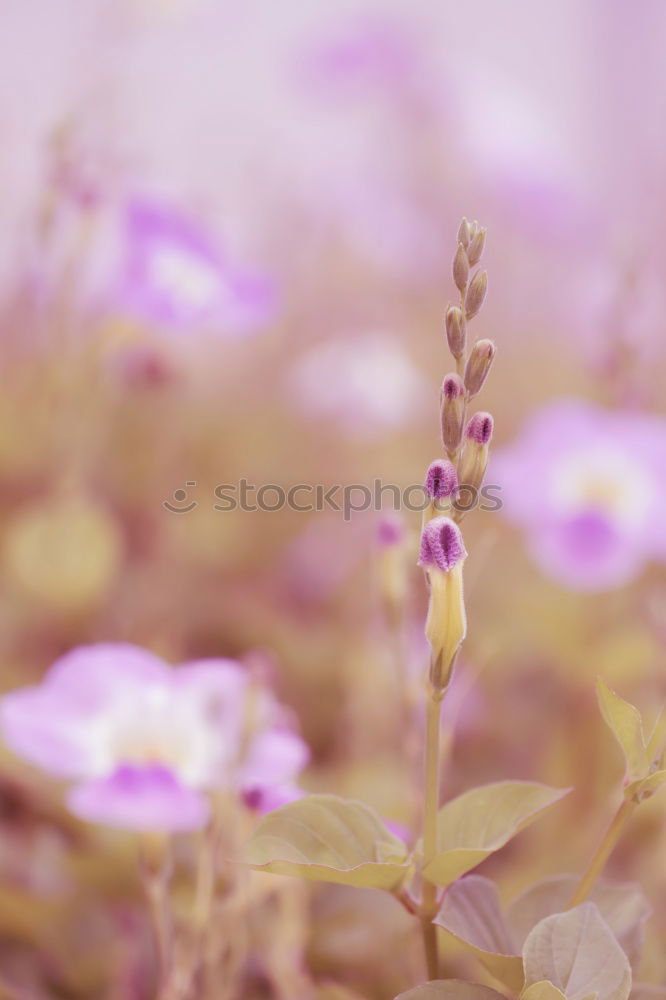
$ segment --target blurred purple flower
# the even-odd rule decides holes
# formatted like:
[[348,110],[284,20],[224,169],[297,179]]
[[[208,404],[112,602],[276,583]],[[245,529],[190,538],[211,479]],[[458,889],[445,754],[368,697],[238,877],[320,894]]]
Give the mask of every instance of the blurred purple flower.
[[131,311],[144,320],[159,327],[176,330],[205,327],[236,336],[252,333],[270,319],[275,307],[274,287],[265,276],[239,270],[229,262],[209,234],[172,208],[160,206],[147,201],[133,200],[127,207],[125,238],[125,258],[121,297]]
[[666,560],[666,525],[661,510],[666,483],[666,419],[635,411],[611,411],[583,401],[565,399],[551,403],[528,421],[517,441],[494,456],[488,480],[501,486],[503,513],[525,529],[532,557],[546,574],[574,590],[593,591],[621,586],[634,578],[649,559]]
[[77,648],[57,660],[42,683],[6,694],[0,703],[0,722],[6,743],[16,754],[55,777],[74,783],[66,800],[73,813],[86,820],[126,829],[177,831],[198,829],[206,823],[210,811],[206,792],[218,788],[231,788],[263,808],[299,795],[294,781],[309,757],[305,744],[288,726],[283,710],[267,689],[258,685],[235,660],[213,659],[190,662],[173,669],[154,654],[130,644],[99,644]]
[[288,396],[310,415],[331,420],[354,437],[372,436],[379,431],[400,427],[422,412],[425,393],[431,389],[428,382],[415,366],[398,341],[391,337],[378,334],[366,334],[351,338],[326,341],[316,345],[295,362],[288,379]]
[[338,94],[341,88],[350,89],[357,95],[359,90],[375,92],[380,95],[387,96],[410,85],[418,74],[420,64],[418,48],[405,25],[382,17],[371,16],[350,24],[337,33],[330,33],[312,46],[303,59],[303,79],[310,92]]

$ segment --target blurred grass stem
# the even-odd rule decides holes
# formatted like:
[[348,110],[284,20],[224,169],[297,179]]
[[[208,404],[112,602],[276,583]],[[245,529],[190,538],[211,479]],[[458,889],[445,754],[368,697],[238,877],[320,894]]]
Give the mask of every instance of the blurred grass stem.
[[170,855],[168,839],[158,835],[143,835],[140,845],[140,870],[149,909],[155,943],[157,960],[157,1000],[167,1000],[170,994],[172,931],[169,900]]

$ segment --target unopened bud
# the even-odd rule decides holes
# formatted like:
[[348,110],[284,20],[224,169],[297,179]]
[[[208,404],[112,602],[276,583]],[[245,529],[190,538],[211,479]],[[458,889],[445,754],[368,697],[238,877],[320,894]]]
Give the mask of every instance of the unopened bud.
[[493,418],[488,412],[479,412],[473,416],[469,422],[465,432],[466,442],[460,465],[460,476],[461,490],[460,503],[457,509],[459,514],[463,514],[475,504],[484,479],[488,461],[489,443],[491,439],[493,430]]
[[487,289],[487,273],[484,271],[478,271],[471,280],[465,298],[465,311],[467,320],[473,318],[479,311],[484,301]]
[[470,266],[476,265],[480,260],[484,249],[486,233],[486,229],[481,229],[472,237],[467,253],[468,259]]
[[475,344],[467,361],[464,378],[464,384],[470,396],[476,395],[481,389],[489,373],[496,351],[495,345],[490,339],[482,339]]
[[467,556],[460,528],[450,518],[442,516],[428,521],[422,531],[420,548],[419,565],[429,570],[436,569],[446,572],[452,569]]
[[466,430],[465,435],[468,439],[472,440],[481,445],[488,445],[492,437],[494,427],[494,423],[492,415],[485,411],[479,411],[469,420]]
[[457,487],[457,473],[453,464],[449,461],[439,459],[430,464],[427,473],[424,488],[430,500],[438,500],[450,497],[455,491]]
[[469,263],[466,250],[462,243],[459,243],[454,257],[452,270],[454,281],[459,291],[463,293],[466,288],[469,275]]
[[441,406],[441,430],[444,447],[449,455],[455,454],[462,440],[465,403],[465,389],[462,379],[456,374],[451,373],[445,378],[442,385]]
[[470,239],[470,231],[469,224],[465,218],[463,218],[460,224],[457,236],[457,241],[465,248],[469,245]]
[[426,635],[431,647],[430,681],[435,692],[442,693],[449,684],[456,656],[466,633],[466,618],[464,602],[462,569],[466,553],[460,529],[452,520],[446,517],[438,517],[428,522],[423,529],[419,564],[426,568],[430,584],[430,598],[426,626]]
[[424,491],[429,501],[428,507],[424,511],[424,523],[433,518],[444,513],[452,513],[452,498],[456,494],[458,485],[457,472],[452,462],[442,459],[432,462],[428,469],[424,485]]
[[452,355],[457,359],[462,356],[465,350],[466,337],[463,318],[461,310],[455,306],[449,306],[446,315],[446,329],[448,345]]

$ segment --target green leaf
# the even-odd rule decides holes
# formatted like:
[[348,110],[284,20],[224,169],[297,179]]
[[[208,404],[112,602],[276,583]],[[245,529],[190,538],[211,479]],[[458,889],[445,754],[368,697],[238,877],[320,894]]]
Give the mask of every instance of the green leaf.
[[519,947],[516,947],[503,914],[496,885],[487,878],[476,875],[469,875],[451,885],[445,894],[442,905],[434,922],[466,946],[492,974],[498,980],[507,986],[514,993],[520,992],[524,981],[522,960]]
[[526,987],[547,980],[563,992],[568,1000],[584,1000],[594,994],[601,1000],[627,1000],[631,987],[631,971],[628,960],[595,904],[587,902],[566,912],[547,917],[536,925],[526,939],[523,951]]
[[409,867],[408,853],[405,844],[391,833],[373,810],[359,802],[342,799],[332,795],[310,795],[281,807],[267,814],[258,824],[244,851],[244,862],[254,869],[273,873],[367,888],[393,889],[402,881]]
[[533,984],[522,993],[520,1000],[567,1000],[564,994],[550,982],[545,980]]
[[506,1000],[501,994],[488,987],[459,980],[435,980],[400,994],[395,1000]]
[[[546,917],[566,910],[579,880],[571,875],[557,876],[536,883],[517,898],[503,912],[495,884],[483,876],[467,875],[448,888],[438,914],[434,922],[470,950],[494,977],[515,993],[519,993],[524,982],[523,965],[520,955],[524,941],[532,928]],[[633,883],[616,885],[599,881],[593,888],[591,897],[633,966],[637,968],[640,961],[644,924],[652,910],[639,886]]]
[[641,716],[636,707],[625,701],[607,686],[600,677],[597,681],[597,693],[599,705],[604,719],[614,735],[623,752],[625,759],[627,778],[632,779],[646,777],[650,765],[644,736]]
[[[639,966],[642,949],[644,925],[652,910],[639,885],[634,883],[614,884],[598,880],[590,893],[589,900],[596,905],[602,917],[609,927],[634,968]],[[506,910],[506,918],[514,941],[521,947],[531,929],[540,921],[546,917],[566,910],[573,896],[579,879],[571,874],[549,878],[536,883],[513,901]]]
[[500,849],[514,836],[535,819],[541,812],[561,799],[571,789],[555,789],[538,783],[515,781],[502,781],[470,790],[445,805],[439,812],[438,855],[424,868],[423,875],[438,886],[446,887],[466,872],[474,868],[492,853]]

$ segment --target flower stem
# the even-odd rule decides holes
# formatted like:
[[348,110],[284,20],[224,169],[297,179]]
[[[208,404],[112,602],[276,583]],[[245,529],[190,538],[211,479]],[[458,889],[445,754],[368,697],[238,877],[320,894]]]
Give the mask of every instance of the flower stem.
[[167,840],[157,835],[145,834],[140,844],[140,868],[148,905],[153,931],[157,956],[158,1000],[164,1000],[168,996],[171,966],[172,931],[169,904],[169,888],[170,866],[169,845]]
[[[431,690],[426,704],[426,739],[425,754],[423,864],[425,868],[437,853],[437,829],[439,794],[440,722],[441,712],[441,695]],[[436,927],[432,922],[437,910],[437,890],[435,885],[424,879],[422,890],[422,903],[421,912],[422,932],[426,958],[428,979],[438,978],[438,952]]]
[[632,815],[637,805],[634,800],[624,799],[616,812],[587,868],[583,874],[568,908],[575,907],[585,900],[603,869],[618,841],[626,824]]

